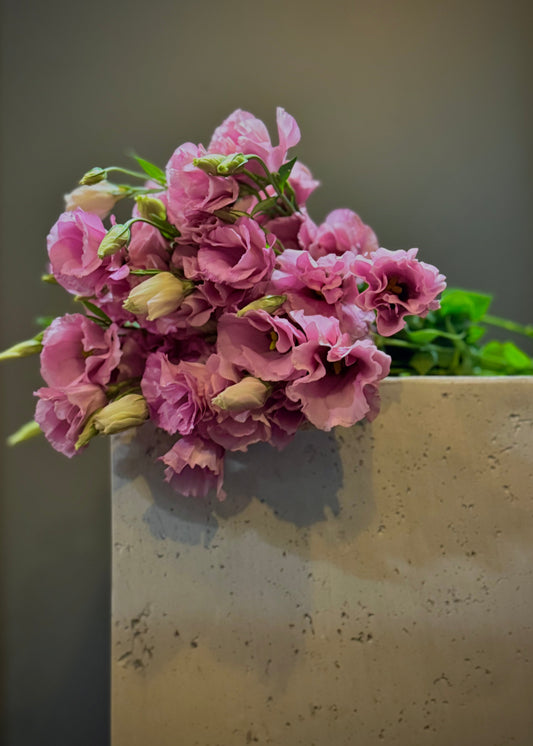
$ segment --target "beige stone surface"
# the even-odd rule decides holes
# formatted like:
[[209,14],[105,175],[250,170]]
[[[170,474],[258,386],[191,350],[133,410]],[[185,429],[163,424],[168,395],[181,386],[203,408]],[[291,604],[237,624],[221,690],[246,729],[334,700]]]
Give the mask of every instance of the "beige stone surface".
[[132,441],[126,434],[113,440],[112,746],[237,746],[256,743],[280,746],[419,746],[530,746],[533,740],[533,379],[434,379],[387,380],[382,387],[382,412],[374,423],[331,432],[303,431],[282,454],[262,444],[227,459],[227,502],[192,500],[177,496],[161,481],[162,465],[153,461],[165,449],[146,425]]

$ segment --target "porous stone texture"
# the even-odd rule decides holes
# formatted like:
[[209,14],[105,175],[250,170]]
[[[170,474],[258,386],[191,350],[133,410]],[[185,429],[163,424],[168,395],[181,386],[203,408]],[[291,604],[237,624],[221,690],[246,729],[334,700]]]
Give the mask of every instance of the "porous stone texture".
[[530,746],[533,735],[533,379],[420,378],[388,380],[382,385],[382,412],[374,423],[329,432],[305,431],[281,453],[262,444],[228,457],[225,503],[177,497],[162,481],[162,465],[153,461],[166,447],[147,425],[134,437],[115,436],[113,446],[112,746],[237,746],[256,743],[280,746],[419,746]]

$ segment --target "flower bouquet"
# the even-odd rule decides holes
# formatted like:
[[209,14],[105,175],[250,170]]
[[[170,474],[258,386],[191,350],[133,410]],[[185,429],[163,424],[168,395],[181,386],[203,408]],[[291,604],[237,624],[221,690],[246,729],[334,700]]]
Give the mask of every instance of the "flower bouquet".
[[[207,148],[187,142],[176,149],[164,170],[138,157],[139,172],[120,168],[92,168],[66,198],[66,209],[48,234],[49,270],[43,280],[62,286],[80,307],[77,312],[42,320],[40,334],[1,353],[4,359],[38,353],[45,386],[37,390],[36,418],[10,438],[12,444],[42,432],[55,449],[70,457],[82,451],[94,437],[142,425],[147,419],[176,439],[169,451],[160,455],[167,481],[183,495],[205,496],[212,487],[222,500],[225,451],[242,451],[262,440],[282,449],[301,427],[310,426],[324,430],[373,419],[379,411],[379,382],[389,374],[496,373],[533,373],[531,358],[510,342],[478,344],[486,322],[531,334],[531,329],[488,316],[489,296],[458,290],[442,294],[446,281],[435,267],[419,260],[417,249],[391,251],[380,247],[374,231],[349,209],[334,209],[319,226],[309,216],[305,202],[318,185],[308,168],[287,152],[300,141],[299,127],[291,115],[277,108],[278,145],[273,145],[265,125],[248,112],[236,110],[216,129]],[[132,217],[121,223],[110,213],[119,201],[133,199]],[[137,186],[110,182],[112,172],[140,180]]]

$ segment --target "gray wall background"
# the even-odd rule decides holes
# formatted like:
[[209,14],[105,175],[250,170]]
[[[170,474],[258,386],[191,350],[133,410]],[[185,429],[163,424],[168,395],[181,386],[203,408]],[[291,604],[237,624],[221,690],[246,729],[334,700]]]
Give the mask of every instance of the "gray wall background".
[[[437,264],[452,284],[496,293],[494,312],[525,322],[533,320],[531,296],[533,215],[530,84],[533,54],[528,43],[532,17],[530,2],[481,0],[439,2],[408,0],[241,3],[233,0],[94,2],[2,0],[2,291],[0,295],[1,348],[33,334],[36,315],[65,313],[68,299],[60,289],[41,285],[38,278],[45,268],[45,236],[62,208],[62,196],[90,166],[129,165],[125,154],[130,148],[163,166],[175,147],[186,139],[206,143],[214,127],[237,106],[251,110],[273,127],[276,105],[282,105],[298,119],[303,135],[296,152],[323,183],[309,205],[316,221],[337,206],[353,207],[377,231],[381,244],[389,248],[420,246],[424,260]],[[107,743],[110,525],[107,442],[96,443],[80,458],[68,462],[45,443],[35,441],[13,450],[2,447],[2,557],[4,742],[10,746],[90,746]],[[1,370],[1,439],[33,416],[32,391],[40,385],[35,358],[4,364]]]

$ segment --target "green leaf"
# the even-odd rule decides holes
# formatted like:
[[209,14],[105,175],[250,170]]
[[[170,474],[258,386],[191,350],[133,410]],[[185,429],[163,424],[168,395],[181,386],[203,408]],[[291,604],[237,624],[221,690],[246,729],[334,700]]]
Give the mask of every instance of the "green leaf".
[[461,315],[465,315],[473,321],[480,321],[488,309],[492,300],[491,295],[457,289],[448,289],[443,292],[441,300],[441,314],[446,316],[454,314]]
[[494,370],[501,370],[507,373],[512,373],[529,372],[533,371],[533,360],[512,342],[507,342],[491,341],[482,347],[480,351],[480,360],[482,367]]
[[276,206],[277,201],[279,197],[276,195],[265,199],[257,203],[253,209],[251,213],[252,216],[256,215],[259,212],[266,212]]
[[165,173],[161,168],[154,164],[138,156],[133,155],[133,157],[146,174],[152,179],[156,181],[162,185],[162,186],[166,186],[166,177]]
[[131,268],[129,274],[137,276],[143,276],[160,274],[163,270],[155,269],[135,269],[131,270]]
[[75,298],[94,316],[99,319],[107,325],[111,325],[113,323],[110,317],[101,309],[91,302],[85,298],[77,296],[79,297]]
[[423,345],[431,342],[436,338],[441,335],[441,331],[434,329],[424,329],[412,331],[406,329],[406,332],[409,339],[410,340],[418,344]]
[[426,351],[420,351],[416,353],[413,356],[410,361],[410,365],[416,370],[419,375],[425,375],[435,366],[438,361],[438,355],[432,350],[428,350]]
[[40,316],[35,319],[35,324],[36,322],[37,326],[44,330],[44,329],[48,328],[55,319],[57,317],[51,316]]
[[283,163],[278,172],[278,184],[281,190],[283,190],[286,184],[294,166],[297,160],[297,157],[294,158],[284,164]]
[[473,344],[477,342],[486,332],[485,327],[477,325],[471,325],[468,330],[466,340],[468,343]]

